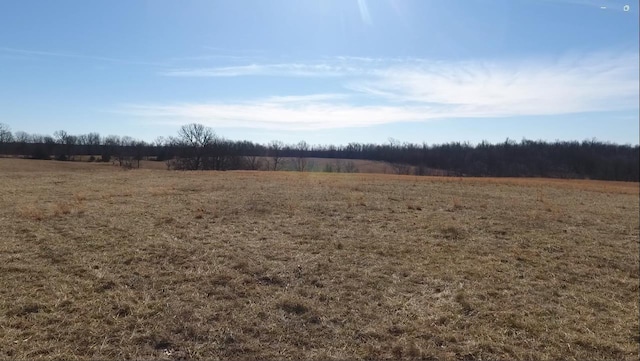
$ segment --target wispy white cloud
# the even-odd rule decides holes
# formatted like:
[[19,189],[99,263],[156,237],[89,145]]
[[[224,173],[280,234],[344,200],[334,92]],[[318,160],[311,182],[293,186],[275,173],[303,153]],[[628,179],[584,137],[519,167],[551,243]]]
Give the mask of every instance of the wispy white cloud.
[[155,62],[140,61],[127,59],[116,58],[73,53],[66,52],[46,51],[39,50],[21,49],[6,47],[0,47],[0,53],[20,55],[22,56],[41,57],[51,57],[68,58],[100,61],[133,65],[156,66],[164,65],[163,64]]
[[257,60],[259,57],[252,55],[238,55],[219,53],[221,54],[206,54],[168,58],[155,61],[137,60],[104,56],[100,56],[70,52],[13,48],[0,46],[0,56],[7,58],[9,57],[16,58],[64,58],[95,61],[131,65],[137,65],[167,68],[180,64],[201,62],[220,61],[229,61],[244,62]]
[[124,107],[123,111],[130,115],[153,118],[161,122],[178,125],[187,122],[197,122],[214,127],[241,127],[277,130],[309,130],[330,129],[350,127],[359,127],[403,121],[415,121],[424,120],[425,116],[430,117],[428,110],[417,107],[379,106],[355,106],[345,103],[337,103],[325,101],[305,100],[298,100],[283,101],[276,99],[263,99],[250,102],[192,104],[188,103],[169,105],[129,105]]
[[272,103],[280,103],[284,104],[291,103],[306,103],[317,102],[336,101],[345,100],[349,98],[349,94],[343,93],[320,93],[322,94],[302,95],[276,96],[273,96],[266,98],[266,101]]
[[255,58],[244,59],[251,64],[227,66],[207,67],[191,67],[175,68],[161,71],[158,75],[181,77],[231,77],[254,76],[289,77],[330,77],[371,75],[376,69],[394,64],[403,64],[420,62],[420,59],[410,58],[380,58],[345,56],[337,56],[333,57],[324,57],[317,61],[306,61],[271,63],[260,62]]
[[349,127],[359,127],[403,121],[418,121],[424,119],[427,109],[423,107],[413,107],[382,105],[354,106],[349,103],[349,95],[329,93],[295,96],[274,96],[250,101],[197,103],[183,103],[166,105],[150,104],[125,104],[119,111],[133,116],[151,118],[162,123],[179,125],[188,122],[196,122],[216,127],[256,128],[274,130],[307,130],[330,129]]
[[187,77],[228,77],[251,76],[271,76],[294,77],[331,77],[344,76],[349,74],[353,74],[359,69],[333,64],[323,63],[315,64],[293,63],[281,63],[279,64],[255,64],[236,66],[205,68],[195,68],[175,69],[162,72],[161,74],[166,76]]
[[201,48],[208,50],[214,51],[219,54],[236,55],[246,55],[244,56],[253,55],[264,55],[267,51],[260,49],[255,49],[241,48],[243,49],[235,48],[229,48],[214,46],[205,45]]
[[376,75],[370,79],[350,82],[347,87],[353,90],[397,102],[410,102],[445,105],[457,110],[465,109],[479,116],[499,116],[561,114],[580,112],[615,110],[638,107],[638,54],[599,53],[586,56],[575,55],[554,59],[539,59],[517,62],[467,62],[457,63],[425,62],[408,66],[394,66],[376,71]]
[[337,93],[282,96],[237,101],[167,104],[131,104],[119,110],[140,117],[148,117],[160,121],[180,124],[194,121],[216,127],[246,127],[270,129],[305,130],[356,127],[399,122],[428,121],[434,119],[461,118],[510,117],[539,115],[555,115],[599,111],[638,110],[639,88],[638,53],[601,52],[600,53],[567,55],[562,57],[503,61],[440,62],[421,59],[362,59],[342,58],[320,64],[261,64],[239,67],[217,68],[211,71],[210,76],[266,75],[336,77],[341,90]]
[[255,61],[257,57],[253,56],[239,55],[217,54],[205,54],[201,55],[186,56],[178,57],[173,57],[167,59],[162,63],[168,66],[174,66],[187,63],[201,62],[222,61],[231,61],[240,62]]

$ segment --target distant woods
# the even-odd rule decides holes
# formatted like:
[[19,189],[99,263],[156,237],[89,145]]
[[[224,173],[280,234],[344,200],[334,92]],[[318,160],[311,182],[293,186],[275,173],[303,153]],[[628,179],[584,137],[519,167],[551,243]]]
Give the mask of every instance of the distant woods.
[[266,145],[245,141],[233,141],[218,136],[212,129],[199,124],[191,124],[181,127],[176,136],[160,137],[153,142],[145,142],[126,136],[122,137],[112,135],[104,137],[97,133],[73,135],[61,130],[51,135],[30,134],[19,131],[12,133],[8,126],[0,123],[0,156],[20,156],[36,159],[55,159],[63,161],[83,160],[101,162],[112,162],[126,168],[140,167],[140,160],[164,162],[168,169],[181,170],[288,170],[306,171],[311,170],[312,158],[327,158],[336,160],[335,165],[327,164],[321,171],[356,171],[352,161],[345,164],[343,160],[367,160],[387,162],[394,173],[421,175],[443,174],[461,176],[585,178],[606,180],[639,181],[640,151],[639,146],[611,144],[594,140],[551,142],[524,140],[518,142],[508,139],[504,142],[495,144],[484,142],[474,146],[467,143],[455,142],[435,145],[404,143],[391,139],[386,144],[311,145],[303,141],[289,145],[275,139]]

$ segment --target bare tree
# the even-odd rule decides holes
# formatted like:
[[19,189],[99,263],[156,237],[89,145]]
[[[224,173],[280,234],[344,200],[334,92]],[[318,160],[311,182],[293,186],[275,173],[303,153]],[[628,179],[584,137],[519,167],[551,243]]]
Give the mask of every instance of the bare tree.
[[26,143],[30,141],[31,137],[29,134],[23,131],[17,131],[15,134],[14,138],[15,142],[22,143]]
[[95,153],[98,151],[100,144],[101,138],[99,133],[91,132],[93,133],[88,133],[86,136],[86,142],[87,150],[89,154],[91,157],[95,157]]
[[168,144],[170,144],[170,141],[166,139],[166,138],[162,136],[158,136],[154,141],[152,144],[152,146],[159,147],[163,147]]
[[178,133],[180,141],[183,145],[189,149],[188,156],[190,160],[187,168],[193,170],[204,169],[203,159],[205,156],[209,147],[215,142],[216,136],[212,129],[201,124],[192,123],[181,127]]
[[3,123],[0,123],[0,143],[9,143],[13,141],[13,136],[12,134],[9,126]]
[[124,136],[120,138],[120,145],[123,146],[133,146],[136,144],[136,140],[133,137],[129,136]]
[[303,172],[306,170],[308,163],[306,156],[309,149],[309,145],[306,141],[302,140],[296,146],[296,157],[294,165],[297,171]]
[[349,173],[358,173],[358,169],[353,161],[348,161],[350,162],[347,162],[344,168],[344,172]]
[[77,142],[77,137],[69,134],[63,130],[58,131],[54,132],[54,136],[57,143],[61,145],[59,154],[57,156],[58,160],[73,160],[74,152],[74,148]]
[[254,155],[244,156],[245,163],[248,169],[251,170],[259,170],[261,161],[258,156]]
[[341,159],[336,159],[335,162],[335,172],[339,173],[343,171],[343,163]]
[[269,157],[271,158],[273,167],[272,168],[273,172],[278,170],[278,165],[281,163],[282,159],[282,151],[284,147],[284,143],[278,140],[274,140],[269,143],[268,150]]
[[45,143],[45,136],[41,134],[30,134],[28,137],[28,142],[36,144],[41,143]]
[[120,137],[116,135],[109,135],[104,138],[103,143],[101,158],[101,162],[107,162],[112,161],[112,156],[117,156],[120,152]]
[[62,130],[58,130],[53,133],[53,135],[57,143],[62,144],[64,144],[65,140],[68,136],[68,134],[66,131]]
[[85,134],[81,134],[77,136],[77,144],[81,146],[84,146],[88,144],[88,136]]
[[410,174],[411,168],[411,166],[405,163],[393,162],[394,163],[389,163],[389,164],[393,170],[394,173],[400,175],[406,175]]
[[215,135],[212,129],[201,124],[192,123],[192,124],[185,125],[180,128],[178,135],[182,141],[191,146],[198,147],[202,148],[208,146],[214,139]]

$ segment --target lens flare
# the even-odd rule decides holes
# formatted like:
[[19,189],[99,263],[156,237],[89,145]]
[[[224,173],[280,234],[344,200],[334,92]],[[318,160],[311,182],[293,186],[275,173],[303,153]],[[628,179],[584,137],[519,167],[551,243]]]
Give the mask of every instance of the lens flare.
[[363,22],[368,25],[372,25],[372,20],[368,7],[366,0],[358,0],[358,4],[360,12],[361,17]]

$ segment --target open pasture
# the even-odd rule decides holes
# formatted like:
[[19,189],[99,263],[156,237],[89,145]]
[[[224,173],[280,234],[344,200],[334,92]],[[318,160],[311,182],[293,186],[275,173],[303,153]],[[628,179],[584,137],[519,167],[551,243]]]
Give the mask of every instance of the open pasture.
[[576,180],[444,178],[366,174],[271,172],[186,172],[144,169],[123,171],[112,165],[0,159],[0,359],[319,359],[536,360],[634,360],[638,358],[639,226],[638,184]]

